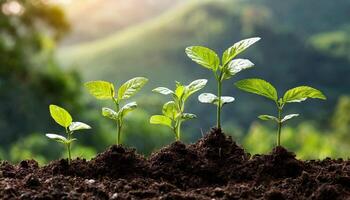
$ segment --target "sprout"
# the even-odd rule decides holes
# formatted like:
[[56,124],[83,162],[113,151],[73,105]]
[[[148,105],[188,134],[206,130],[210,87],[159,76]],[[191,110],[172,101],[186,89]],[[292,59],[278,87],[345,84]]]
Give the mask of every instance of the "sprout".
[[115,121],[117,125],[117,144],[119,145],[121,141],[121,133],[123,125],[124,118],[126,115],[128,113],[136,108],[137,108],[137,102],[132,102],[128,103],[121,107],[120,103],[123,100],[125,100],[135,95],[148,81],[148,79],[141,77],[137,77],[132,79],[131,79],[126,82],[118,89],[117,94],[112,83],[104,81],[92,81],[85,83],[85,86],[88,90],[91,95],[98,99],[103,100],[111,100],[115,103],[116,110],[111,109],[106,107],[102,108],[102,115],[106,117]]
[[151,124],[158,124],[170,127],[173,131],[175,135],[175,140],[179,141],[181,137],[181,126],[182,122],[187,120],[196,118],[195,114],[188,113],[184,113],[185,103],[189,96],[190,96],[201,89],[206,86],[207,80],[205,79],[200,79],[194,81],[188,85],[183,85],[176,81],[176,87],[175,92],[169,89],[164,87],[159,87],[154,89],[153,91],[164,95],[172,95],[173,100],[168,102],[163,105],[162,111],[163,115],[155,115],[151,116],[150,121]]
[[250,68],[254,66],[252,62],[246,59],[234,59],[236,56],[261,39],[257,37],[243,40],[236,43],[225,51],[223,54],[221,64],[219,56],[212,50],[208,48],[200,46],[195,46],[187,47],[185,51],[189,58],[198,64],[212,71],[213,72],[217,82],[217,96],[213,94],[207,93],[201,94],[198,98],[200,102],[205,103],[209,103],[217,105],[217,127],[221,129],[221,110],[224,104],[230,103],[234,101],[234,97],[222,96],[222,81],[229,79],[241,71]]
[[68,111],[56,105],[50,105],[49,108],[51,117],[53,118],[55,122],[65,128],[65,131],[67,135],[67,137],[62,136],[57,134],[53,134],[51,133],[46,134],[47,137],[63,144],[66,145],[68,153],[68,163],[70,164],[72,159],[71,158],[71,143],[76,140],[78,139],[74,138],[73,139],[73,135],[74,131],[87,129],[91,129],[92,128],[88,125],[84,123],[80,122],[72,122],[72,118]]
[[301,86],[290,89],[284,93],[283,97],[279,98],[275,87],[268,82],[264,80],[260,79],[245,79],[235,83],[236,87],[244,91],[256,94],[267,98],[275,102],[278,111],[277,117],[269,115],[260,115],[258,119],[265,120],[270,120],[274,121],[278,124],[277,141],[277,146],[280,146],[280,138],[282,126],[285,122],[295,117],[299,116],[299,114],[290,114],[282,117],[282,111],[284,107],[287,103],[298,103],[304,101],[308,98],[315,98],[319,99],[326,100],[325,95],[320,91],[314,88],[307,86]]

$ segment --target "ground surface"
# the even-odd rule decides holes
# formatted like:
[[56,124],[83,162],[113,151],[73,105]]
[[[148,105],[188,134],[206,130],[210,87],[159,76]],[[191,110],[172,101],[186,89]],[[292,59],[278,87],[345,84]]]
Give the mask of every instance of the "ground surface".
[[15,166],[5,162],[0,165],[0,199],[205,199],[322,199],[350,199],[350,161],[326,159],[322,161],[300,161],[296,159],[294,154],[281,147],[274,148],[269,155],[260,155],[250,156],[229,137],[225,136],[220,130],[213,130],[195,144],[187,145],[177,142],[170,145],[153,154],[147,159],[135,153],[135,151],[121,146],[113,146],[90,161],[75,159],[69,167],[66,160],[53,161],[48,165],[40,168],[35,161],[23,161]]

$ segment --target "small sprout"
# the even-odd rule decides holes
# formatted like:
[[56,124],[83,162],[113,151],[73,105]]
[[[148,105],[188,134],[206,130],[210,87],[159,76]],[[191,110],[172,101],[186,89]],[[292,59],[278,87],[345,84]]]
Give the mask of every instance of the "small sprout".
[[224,104],[230,103],[234,101],[234,97],[222,97],[222,81],[229,79],[241,71],[250,68],[254,66],[252,62],[246,59],[234,59],[237,55],[241,53],[249,47],[261,39],[258,37],[251,38],[239,41],[229,48],[224,52],[220,63],[220,59],[218,55],[212,50],[206,47],[199,46],[195,46],[187,47],[185,51],[188,57],[198,64],[212,71],[213,72],[217,82],[217,97],[213,94],[207,93],[201,94],[198,98],[200,102],[205,103],[209,103],[217,105],[217,127],[221,129],[221,111]]
[[67,135],[67,137],[66,137],[59,135],[50,133],[46,134],[47,137],[63,144],[66,145],[68,153],[68,162],[70,165],[71,161],[71,143],[76,140],[78,139],[74,138],[73,139],[73,135],[74,131],[87,129],[91,129],[92,128],[88,125],[84,123],[80,122],[73,122],[71,116],[68,111],[58,106],[54,105],[50,105],[49,108],[50,114],[54,121],[60,125],[65,128],[65,131]]
[[129,98],[135,95],[148,81],[148,79],[141,77],[137,77],[132,79],[131,79],[126,82],[116,91],[113,84],[109,82],[103,81],[92,81],[85,83],[85,86],[88,90],[91,95],[98,99],[103,100],[111,100],[115,103],[116,110],[111,109],[106,107],[102,108],[102,115],[106,117],[115,121],[117,125],[117,144],[119,145],[121,141],[121,132],[123,125],[125,115],[128,113],[136,108],[137,108],[137,102],[132,102],[128,103],[121,107],[120,106],[121,101]]
[[175,135],[176,140],[179,141],[181,137],[181,126],[182,122],[187,120],[196,118],[196,115],[189,113],[184,113],[185,103],[189,96],[190,96],[201,89],[206,86],[207,80],[205,79],[200,79],[194,81],[188,85],[183,85],[176,81],[176,87],[175,92],[169,89],[164,87],[159,87],[154,89],[153,91],[164,95],[172,95],[174,101],[170,101],[164,104],[162,111],[163,115],[155,115],[151,116],[150,121],[151,124],[158,124],[162,125],[167,126],[172,129]]
[[285,122],[295,117],[299,117],[299,114],[291,114],[287,115],[282,118],[282,111],[284,107],[287,103],[292,103],[305,101],[308,98],[315,98],[319,99],[326,100],[325,95],[320,91],[311,87],[307,86],[301,86],[293,88],[289,90],[284,94],[283,98],[279,98],[275,87],[268,82],[264,80],[260,79],[256,79],[246,79],[239,81],[235,83],[236,87],[244,91],[252,93],[263,96],[275,102],[278,112],[277,117],[269,115],[260,115],[258,118],[262,120],[270,120],[274,121],[278,124],[277,141],[277,146],[280,146],[280,138],[282,126]]

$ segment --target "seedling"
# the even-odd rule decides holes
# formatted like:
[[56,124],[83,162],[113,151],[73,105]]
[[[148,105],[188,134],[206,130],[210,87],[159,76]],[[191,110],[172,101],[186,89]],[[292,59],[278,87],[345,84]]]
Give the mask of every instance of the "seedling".
[[217,127],[221,129],[221,112],[223,105],[230,103],[234,101],[233,97],[226,96],[222,96],[222,81],[229,79],[241,71],[250,68],[254,66],[252,62],[246,59],[234,59],[236,56],[261,39],[257,37],[253,37],[255,38],[251,38],[239,41],[225,51],[222,56],[222,60],[220,65],[220,59],[216,53],[212,50],[206,47],[200,46],[195,46],[187,47],[185,51],[189,58],[198,64],[210,70],[214,73],[215,78],[217,82],[217,96],[213,94],[209,93],[204,93],[199,96],[198,100],[203,103],[209,103],[213,104],[217,106]]
[[314,88],[307,86],[301,86],[290,89],[284,93],[283,97],[279,98],[276,90],[274,86],[265,80],[252,78],[254,79],[246,79],[239,81],[235,83],[236,87],[244,91],[260,95],[274,101],[276,105],[277,109],[277,117],[269,115],[262,115],[258,116],[259,119],[264,120],[272,120],[276,122],[278,126],[277,137],[277,146],[280,146],[280,140],[282,125],[287,121],[295,117],[299,116],[299,114],[288,114],[282,118],[282,111],[284,107],[287,103],[298,103],[304,101],[308,98],[315,98],[319,99],[326,100],[325,95],[320,91]]
[[170,127],[173,131],[175,135],[175,140],[179,141],[181,137],[181,126],[183,122],[187,120],[196,118],[195,114],[188,113],[184,113],[185,105],[186,100],[193,94],[201,89],[206,86],[207,80],[205,79],[200,79],[194,81],[188,85],[183,85],[176,81],[176,87],[175,92],[165,87],[159,87],[152,90],[153,91],[165,95],[172,95],[173,100],[168,102],[163,105],[162,111],[163,115],[155,115],[151,116],[150,121],[151,124],[157,124],[164,125]]
[[117,125],[117,145],[119,145],[121,141],[121,133],[125,116],[128,113],[138,107],[136,102],[127,103],[122,107],[120,107],[122,101],[128,99],[136,94],[148,81],[148,79],[141,77],[137,77],[132,79],[131,79],[121,85],[117,92],[117,94],[113,84],[109,82],[105,81],[92,81],[85,83],[85,86],[88,90],[91,95],[100,100],[111,100],[114,102],[116,109],[114,110],[110,108],[104,107],[102,109],[102,115],[106,117],[115,121]]
[[49,108],[50,114],[52,118],[53,118],[55,122],[65,128],[65,131],[67,135],[67,137],[62,136],[57,134],[54,134],[50,133],[46,134],[47,137],[65,145],[66,145],[68,153],[68,163],[70,164],[72,159],[71,158],[71,143],[76,140],[78,139],[74,138],[73,139],[73,135],[74,131],[86,129],[90,129],[92,128],[88,125],[84,123],[80,122],[72,122],[72,118],[68,111],[56,105],[50,105]]

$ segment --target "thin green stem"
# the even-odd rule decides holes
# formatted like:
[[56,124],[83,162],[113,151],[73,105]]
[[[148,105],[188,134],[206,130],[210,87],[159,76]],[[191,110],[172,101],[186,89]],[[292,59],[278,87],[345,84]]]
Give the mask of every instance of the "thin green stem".
[[[117,138],[116,142],[118,146],[120,144],[121,132],[122,125],[121,124],[121,119],[117,119],[119,120],[116,120],[117,130]],[[119,103],[118,99],[114,98],[113,99],[113,100],[115,104],[116,108],[116,112],[118,113],[120,109],[119,104]]]
[[181,120],[180,120],[176,122],[174,129],[176,141],[180,141],[181,137],[181,122],[182,124]]
[[280,142],[281,134],[282,124],[281,119],[282,121],[281,116],[282,110],[280,106],[278,106],[278,125],[277,140],[277,146],[280,146]]
[[220,130],[221,126],[221,105],[220,107],[221,103],[222,87],[222,83],[219,79],[218,84],[218,98],[217,113],[217,128],[219,128]]
[[70,143],[71,138],[71,134],[66,127],[65,131],[66,129],[67,138],[69,142],[67,144],[68,158],[68,164],[70,164],[72,159],[71,158],[71,141]]

